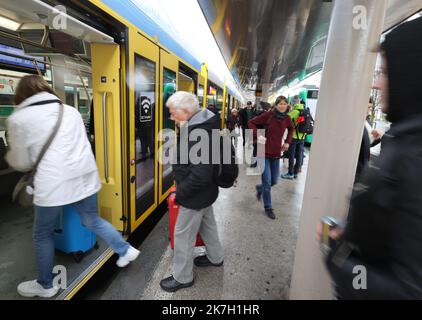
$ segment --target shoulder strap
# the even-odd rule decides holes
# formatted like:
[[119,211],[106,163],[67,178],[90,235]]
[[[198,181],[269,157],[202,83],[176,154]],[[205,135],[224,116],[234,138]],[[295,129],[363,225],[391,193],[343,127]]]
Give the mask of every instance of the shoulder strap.
[[31,104],[27,105],[27,107],[34,106],[44,105],[53,103],[57,103],[62,104],[61,100],[57,99],[53,99],[51,100],[46,100],[35,102]]
[[60,127],[63,117],[64,111],[64,107],[61,101],[59,100],[49,100],[47,101],[43,101],[29,105],[30,106],[47,104],[57,102],[60,104],[59,115],[56,123],[52,133],[50,135],[47,141],[41,150],[41,151],[38,157],[31,173],[31,176],[34,177],[38,166],[49,147],[54,139]]

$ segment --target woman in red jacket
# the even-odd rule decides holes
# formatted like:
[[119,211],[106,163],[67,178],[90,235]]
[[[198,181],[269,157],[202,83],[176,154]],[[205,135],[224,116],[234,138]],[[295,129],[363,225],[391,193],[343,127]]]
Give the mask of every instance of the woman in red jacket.
[[[256,186],[258,201],[263,197],[264,207],[265,211],[269,218],[275,219],[271,201],[271,187],[277,183],[280,169],[279,166],[281,154],[282,151],[287,151],[292,140],[293,126],[292,122],[287,113],[288,107],[288,102],[287,98],[283,96],[279,96],[276,100],[273,110],[270,112],[263,113],[263,114],[250,120],[248,123],[249,128],[253,130],[254,138],[257,138],[258,143],[265,141],[265,166],[262,175],[262,184]],[[265,137],[257,136],[257,126],[264,126],[265,130]],[[286,129],[288,130],[288,135],[283,146],[282,143],[282,139]]]

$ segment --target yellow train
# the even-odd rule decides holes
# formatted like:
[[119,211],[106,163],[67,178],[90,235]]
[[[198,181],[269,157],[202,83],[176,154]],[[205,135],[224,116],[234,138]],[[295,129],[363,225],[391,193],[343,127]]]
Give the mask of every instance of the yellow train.
[[[159,133],[162,129],[175,127],[164,104],[167,98],[177,90],[189,91],[197,94],[204,108],[212,104],[217,112],[221,112],[222,128],[230,108],[238,107],[239,101],[231,89],[210,74],[206,64],[198,61],[135,5],[130,1],[97,0],[77,1],[1,0],[0,8],[0,140],[6,146],[5,121],[13,111],[12,99],[14,90],[20,78],[29,73],[40,73],[55,89],[63,101],[79,110],[86,124],[95,152],[102,185],[99,195],[99,214],[127,236],[134,232],[155,210],[166,198],[173,183],[170,165],[162,165],[159,160],[162,155]],[[5,240],[0,243],[0,262],[5,281],[0,279],[0,298],[17,298],[16,287],[19,281],[33,276],[35,266],[31,242],[32,210],[20,209],[10,201],[8,191],[20,175],[6,168],[0,168],[0,181],[3,193],[0,204],[0,233]],[[86,254],[79,264],[66,255],[57,253],[56,264],[63,264],[67,269],[67,288],[61,292],[58,299],[70,299],[114,253],[99,240],[99,249]]]

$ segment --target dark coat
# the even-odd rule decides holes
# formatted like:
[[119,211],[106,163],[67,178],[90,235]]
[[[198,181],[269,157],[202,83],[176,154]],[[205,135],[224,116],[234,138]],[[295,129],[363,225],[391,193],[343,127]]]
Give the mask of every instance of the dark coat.
[[[181,134],[179,134],[177,144],[177,163],[173,165],[173,171],[176,182],[176,196],[175,201],[179,204],[190,209],[199,210],[207,207],[213,204],[217,198],[219,193],[218,186],[215,181],[216,171],[219,167],[212,164],[212,149],[211,145],[212,137],[212,129],[219,129],[220,125],[219,121],[219,117],[207,109],[203,109],[196,114],[189,120],[187,132],[189,134],[196,129],[203,129],[208,133],[210,142],[209,149],[209,158],[207,163],[192,164],[191,159],[187,159],[187,163],[183,164],[183,155],[188,155],[193,146],[200,142],[193,141],[189,141],[187,145],[187,152],[181,145]],[[183,132],[183,127],[179,130]]]
[[[341,298],[348,299],[422,299],[422,144],[422,108],[420,103],[411,95],[420,91],[421,79],[414,75],[422,73],[422,43],[418,40],[422,39],[422,17],[401,25],[388,34],[382,46],[387,59],[388,71],[388,119],[392,122],[391,129],[382,137],[382,150],[380,156],[364,169],[359,182],[355,186],[352,197],[347,226],[340,242],[343,248],[354,248],[348,259],[335,259],[344,255],[337,249],[329,256],[328,267]],[[357,274],[353,274],[353,268],[358,265],[366,267],[367,288],[363,290],[355,290],[352,285]]]
[[265,157],[272,158],[280,158],[281,154],[282,144],[282,138],[287,128],[288,134],[285,143],[291,144],[293,131],[293,124],[290,117],[286,114],[284,117],[280,118],[276,116],[275,111],[269,111],[271,112],[266,112],[250,120],[248,124],[250,129],[254,130],[254,138],[257,134],[257,128],[260,126],[266,129],[265,136],[267,138],[265,146]]
[[243,108],[239,110],[239,115],[240,125],[244,128],[248,128],[248,121],[254,117],[256,112],[252,107],[253,114],[251,118],[249,119],[248,120],[247,112],[247,108]]
[[236,127],[237,126],[241,125],[240,124],[239,116],[235,116],[232,114],[230,115],[229,115],[227,120],[226,123],[226,127],[231,131],[233,131]]
[[[347,226],[342,241],[352,245],[356,248],[349,261],[340,267],[332,262],[327,264],[337,286],[337,290],[342,298],[349,299],[422,299],[422,194],[421,190],[422,176],[422,147],[420,143],[422,136],[422,115],[393,127],[383,138],[383,147],[380,157],[374,160],[371,166],[365,168],[359,183],[355,187],[352,198]],[[355,265],[365,266],[367,270],[367,290],[354,290],[352,286],[355,275],[352,271]]]
[[364,127],[364,130],[362,138],[358,160],[355,181],[357,181],[364,168],[367,164],[370,158],[370,147],[371,149],[370,139],[366,127]]

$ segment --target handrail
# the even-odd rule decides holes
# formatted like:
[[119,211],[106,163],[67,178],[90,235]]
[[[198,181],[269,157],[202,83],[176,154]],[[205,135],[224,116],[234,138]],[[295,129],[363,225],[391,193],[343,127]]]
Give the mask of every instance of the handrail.
[[103,92],[102,97],[102,101],[103,121],[103,130],[104,150],[104,160],[105,178],[107,184],[109,182],[108,167],[108,153],[107,134],[107,121],[106,106],[106,102],[107,92]]

